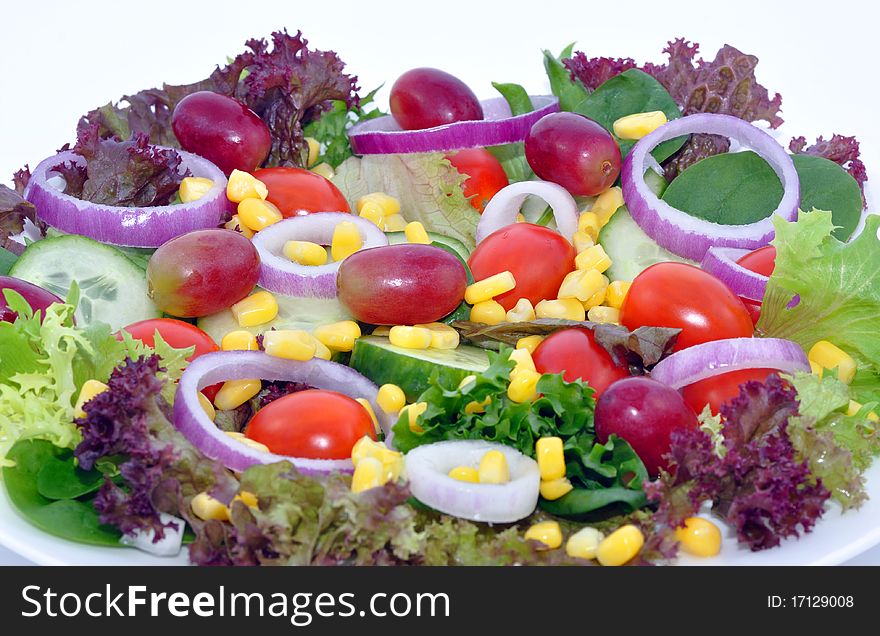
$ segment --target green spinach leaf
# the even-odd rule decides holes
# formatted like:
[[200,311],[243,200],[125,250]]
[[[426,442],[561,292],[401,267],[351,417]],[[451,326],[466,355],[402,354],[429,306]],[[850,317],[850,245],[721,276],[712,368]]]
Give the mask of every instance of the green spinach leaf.
[[7,275],[13,265],[18,257],[7,249],[0,247],[0,275]]
[[97,491],[103,482],[104,475],[97,470],[89,471],[84,471],[77,466],[70,450],[66,449],[64,451],[46,460],[37,473],[36,478],[37,493],[48,499],[55,500],[76,499]]
[[804,210],[816,209],[823,210],[830,210],[835,228],[833,236],[840,240],[848,240],[857,226],[861,217],[863,207],[860,188],[855,179],[838,164],[822,157],[801,154],[792,156],[800,181],[800,208]]
[[562,63],[562,59],[570,58],[575,44],[571,43],[557,57],[547,50],[543,51],[545,70],[549,78],[552,94],[559,98],[561,111],[573,111],[589,94],[585,86],[577,80],[573,80],[569,72]]
[[535,109],[527,92],[521,85],[513,83],[502,83],[492,82],[492,86],[504,97],[510,107],[512,116],[522,115]]

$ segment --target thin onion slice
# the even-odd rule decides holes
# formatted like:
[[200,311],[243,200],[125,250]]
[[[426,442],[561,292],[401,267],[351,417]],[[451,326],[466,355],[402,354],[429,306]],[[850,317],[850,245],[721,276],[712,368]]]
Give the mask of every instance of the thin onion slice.
[[24,197],[36,206],[41,220],[63,232],[86,236],[101,242],[122,246],[151,248],[158,247],[174,237],[196,230],[217,227],[227,215],[229,204],[225,193],[227,180],[224,174],[210,161],[194,154],[177,150],[182,159],[181,167],[190,170],[193,176],[211,179],[213,185],[201,198],[193,202],[162,206],[128,207],[97,204],[68,195],[58,189],[57,173],[50,169],[62,163],[72,162],[84,166],[87,160],[72,151],[65,151],[44,160],[36,167],[24,191]]
[[652,378],[675,389],[679,389],[699,381],[725,373],[746,369],[765,368],[775,369],[787,373],[801,371],[810,372],[810,367],[806,354],[800,345],[790,340],[771,338],[733,338],[702,343],[682,350],[658,362],[651,372]]
[[[438,511],[473,521],[496,523],[511,523],[529,516],[537,505],[540,482],[540,472],[536,462],[513,448],[495,443],[478,440],[458,440],[439,442],[417,447],[405,455],[406,470],[412,493],[419,500]],[[507,484],[483,484],[460,481],[448,476],[450,469],[459,466],[477,466],[485,453],[491,450],[497,450],[505,454],[512,479]]]
[[289,296],[323,298],[335,298],[337,294],[336,278],[341,261],[328,263],[320,266],[306,266],[293,262],[282,254],[285,242],[293,240],[307,241],[323,245],[330,245],[336,225],[344,221],[349,221],[355,224],[364,243],[363,249],[388,245],[387,235],[374,224],[366,219],[348,213],[336,212],[321,212],[287,218],[264,229],[254,236],[253,243],[260,255],[261,263],[259,286],[270,291]]
[[484,116],[483,120],[464,121],[420,130],[402,130],[391,115],[366,121],[352,127],[348,132],[353,151],[358,155],[381,154],[399,154],[429,152],[444,152],[468,148],[493,146],[524,141],[532,126],[544,116],[559,111],[559,100],[553,96],[529,96],[535,110],[516,116],[512,116],[509,104],[502,96],[481,101]]
[[[623,197],[633,219],[659,245],[680,256],[699,262],[711,246],[728,247],[752,250],[766,245],[774,235],[771,217],[776,213],[789,221],[795,220],[800,200],[799,181],[792,159],[781,145],[767,133],[745,121],[733,116],[707,113],[700,113],[671,121],[640,140],[625,159],[621,174]],[[697,218],[672,207],[657,197],[645,183],[644,174],[650,163],[648,156],[655,147],[664,141],[691,133],[705,133],[725,136],[754,151],[768,163],[780,179],[783,189],[783,195],[776,209],[767,217],[754,223],[742,225],[724,225]]]
[[378,405],[376,399],[378,388],[369,380],[349,367],[317,358],[303,362],[276,358],[259,351],[221,351],[199,356],[188,365],[180,380],[174,403],[173,414],[175,427],[207,457],[220,462],[232,470],[241,472],[253,465],[289,461],[301,472],[308,474],[321,474],[338,471],[350,472],[354,469],[350,459],[338,460],[299,458],[263,452],[249,447],[228,436],[215,425],[202,408],[198,396],[200,389],[223,381],[256,378],[273,381],[302,382],[314,388],[336,391],[354,398],[365,398],[370,402],[384,434],[390,434],[393,421]]
[[571,243],[578,226],[578,210],[577,203],[569,192],[561,186],[551,182],[538,180],[519,182],[506,186],[492,197],[481,216],[476,231],[476,243],[478,244],[492,233],[516,222],[516,217],[528,196],[535,196],[544,200],[552,209],[557,229],[562,236]]
[[712,247],[707,250],[701,264],[702,268],[715,276],[723,282],[735,293],[741,297],[753,301],[762,302],[769,278],[747,269],[736,261],[751,251],[749,250],[720,247]]

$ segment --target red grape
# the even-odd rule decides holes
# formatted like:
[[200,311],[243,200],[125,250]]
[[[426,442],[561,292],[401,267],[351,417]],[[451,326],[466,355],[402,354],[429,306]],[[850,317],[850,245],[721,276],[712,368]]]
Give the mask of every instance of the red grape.
[[344,260],[339,269],[337,280],[340,301],[356,319],[367,323],[381,325],[408,325],[433,322],[452,312],[462,301],[467,283],[465,268],[457,258],[443,249],[424,244],[400,244],[369,249],[356,252]]
[[181,317],[198,317],[208,315],[229,307],[249,294],[258,281],[260,267],[260,257],[252,243],[240,233],[223,229],[207,229],[193,232],[177,237],[163,244],[150,258],[147,269],[148,293],[158,308],[171,315]]
[[629,443],[645,465],[650,475],[655,476],[659,474],[659,468],[669,468],[663,456],[669,451],[671,432],[678,429],[693,429],[698,427],[697,417],[678,392],[666,385],[645,377],[631,377],[614,382],[604,392],[597,402],[595,412],[595,429],[600,442],[605,443],[611,434],[615,434]]
[[18,314],[8,307],[3,290],[10,289],[20,294],[27,302],[35,313],[40,310],[45,317],[45,310],[50,304],[63,302],[60,298],[39,286],[17,278],[6,276],[0,276],[0,322],[14,322]]
[[548,115],[537,122],[531,129],[525,141],[525,155],[530,166],[540,178],[559,184],[575,196],[594,196],[609,188],[617,179],[621,166],[621,156],[619,146],[609,132],[596,122],[576,113],[562,112]]
[[481,104],[471,89],[459,79],[448,73],[434,68],[417,68],[406,72],[397,79],[392,87],[390,97],[390,107],[392,115],[401,128],[408,130],[418,130],[466,120],[483,120],[483,113]]
[[209,91],[200,91],[187,96],[176,105],[172,117],[172,129],[183,149],[200,155],[214,163],[227,175],[235,169],[249,172],[257,168],[266,158],[271,148],[272,141],[269,129],[259,116],[241,103],[229,97]]

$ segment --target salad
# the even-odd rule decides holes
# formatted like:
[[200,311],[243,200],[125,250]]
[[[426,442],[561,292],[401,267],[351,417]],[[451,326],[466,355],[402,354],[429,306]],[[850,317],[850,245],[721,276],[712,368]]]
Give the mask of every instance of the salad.
[[193,84],[147,89],[84,114],[74,141],[0,188],[0,469],[8,501],[36,529],[71,541],[187,557],[196,565],[412,564],[432,565],[669,563],[681,552],[708,559],[718,554],[725,526],[751,551],[767,550],[811,532],[824,515],[857,508],[867,500],[864,473],[880,452],[880,217],[867,214],[863,189],[867,176],[855,137],[795,138],[785,146],[767,131],[781,126],[781,99],[757,82],[756,58],[726,44],[710,61],[683,38],[669,43],[664,64],[596,57],[568,48],[542,54],[552,95],[531,95],[517,83],[492,83],[498,95],[483,99],[454,75],[439,69],[413,68],[394,80],[386,114],[333,52],[312,50],[302,35],[280,30]]

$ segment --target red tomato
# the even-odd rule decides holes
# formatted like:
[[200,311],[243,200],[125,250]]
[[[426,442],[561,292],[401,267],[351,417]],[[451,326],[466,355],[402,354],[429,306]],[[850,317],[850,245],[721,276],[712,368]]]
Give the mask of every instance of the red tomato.
[[472,148],[458,151],[447,156],[451,164],[462,174],[468,177],[463,186],[464,195],[470,199],[470,203],[478,212],[482,213],[490,199],[500,190],[510,184],[507,176],[500,162],[487,150],[483,148]]
[[722,374],[696,382],[683,388],[682,395],[685,401],[697,414],[701,413],[705,406],[709,405],[713,414],[718,414],[721,405],[738,396],[742,384],[749,381],[765,382],[769,375],[778,372],[773,369],[746,369]]
[[653,326],[677,328],[682,329],[675,346],[675,351],[709,341],[738,337],[751,337],[755,329],[748,311],[739,298],[721,281],[707,272],[692,265],[674,262],[662,262],[648,267],[635,278],[624,301],[620,315],[621,324],[631,330],[641,326]]
[[361,404],[346,395],[331,391],[311,389],[290,394],[276,400],[259,410],[247,425],[245,432],[246,436],[267,446],[273,453],[295,457],[319,459],[345,459],[350,457],[352,448],[357,441],[366,435],[376,440],[375,428],[370,416]]
[[510,310],[520,298],[528,298],[534,306],[543,299],[555,299],[564,277],[575,268],[574,264],[575,252],[573,246],[556,231],[530,223],[514,223],[496,231],[482,241],[473,252],[468,262],[474,277],[477,281],[508,270],[513,274],[517,285],[514,289],[495,298],[506,310]]
[[[134,339],[143,342],[146,346],[154,347],[156,331],[170,347],[181,348],[195,347],[194,353],[186,360],[191,361],[200,355],[221,350],[209,335],[194,325],[180,320],[168,318],[158,318],[140,321],[124,327],[123,330],[129,333]],[[214,385],[206,387],[202,391],[212,402],[223,383],[219,383]],[[117,332],[116,337],[121,340],[121,334]]]
[[345,198],[336,186],[324,177],[308,170],[291,167],[275,167],[256,170],[253,175],[267,186],[268,190],[267,200],[276,205],[285,217],[306,215],[313,212],[333,211],[338,212],[350,212],[350,208]]
[[[776,249],[774,246],[767,246],[753,251],[740,258],[737,263],[747,269],[754,272],[768,277],[772,274],[775,267]],[[749,299],[741,298],[752,318],[754,324],[756,324],[760,316],[761,303]]]
[[564,373],[563,378],[569,382],[579,379],[586,381],[595,389],[597,399],[606,388],[614,382],[629,376],[627,369],[616,365],[608,352],[595,341],[592,331],[584,328],[572,328],[555,332],[543,340],[532,355],[537,372],[543,373]]

